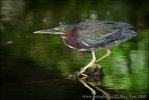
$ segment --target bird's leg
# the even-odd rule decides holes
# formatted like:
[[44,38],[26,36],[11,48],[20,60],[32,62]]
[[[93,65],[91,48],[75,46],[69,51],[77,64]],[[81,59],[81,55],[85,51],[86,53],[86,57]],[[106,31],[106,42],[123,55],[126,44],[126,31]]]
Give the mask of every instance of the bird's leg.
[[108,57],[111,53],[112,52],[108,49],[107,48],[107,53],[103,56],[97,59],[95,62],[97,62],[104,58]]
[[90,85],[96,89],[101,92],[106,96],[107,100],[111,100],[111,98],[110,94],[106,92],[98,87],[91,83],[89,83]]
[[83,75],[84,76],[83,72],[88,68],[92,66],[96,60],[95,53],[95,51],[91,50],[92,54],[92,59],[90,63],[88,64],[83,68],[81,70],[78,75]]
[[91,91],[92,95],[93,95],[92,100],[95,100],[96,92],[93,88],[92,88],[85,82],[81,79],[79,77],[79,81],[87,88]]

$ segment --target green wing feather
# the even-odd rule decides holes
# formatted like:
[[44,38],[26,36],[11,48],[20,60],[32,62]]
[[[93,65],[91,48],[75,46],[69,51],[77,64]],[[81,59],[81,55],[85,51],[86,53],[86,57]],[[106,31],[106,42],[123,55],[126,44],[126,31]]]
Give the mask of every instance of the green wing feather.
[[[121,22],[105,21],[98,21],[94,20],[96,21],[88,21],[82,22],[76,25],[75,27],[78,29],[79,29],[79,39],[89,45],[94,45],[99,44],[105,42],[104,37],[105,37],[111,34],[116,33],[122,29],[125,29],[132,28],[134,27],[126,23]],[[114,34],[118,36],[113,37],[115,38],[113,39],[118,39],[121,33],[119,34]]]

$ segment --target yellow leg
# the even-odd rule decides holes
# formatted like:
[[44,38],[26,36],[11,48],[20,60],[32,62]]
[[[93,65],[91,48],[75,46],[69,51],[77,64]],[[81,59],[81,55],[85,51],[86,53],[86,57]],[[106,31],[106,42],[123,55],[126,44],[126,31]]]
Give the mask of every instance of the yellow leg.
[[93,88],[92,88],[86,83],[81,79],[78,80],[87,88],[91,91],[92,95],[93,95],[92,100],[95,100],[96,92]]
[[111,100],[111,98],[110,94],[106,92],[98,87],[91,83],[88,83],[99,91],[101,92],[106,96],[107,100]]
[[111,53],[112,52],[108,49],[107,48],[107,53],[103,56],[102,57],[97,59],[95,62],[97,62],[104,58],[108,57]]
[[78,75],[82,74],[85,70],[93,65],[96,60],[95,53],[96,52],[92,50],[91,53],[92,51],[92,59],[90,63],[83,68],[81,70]]

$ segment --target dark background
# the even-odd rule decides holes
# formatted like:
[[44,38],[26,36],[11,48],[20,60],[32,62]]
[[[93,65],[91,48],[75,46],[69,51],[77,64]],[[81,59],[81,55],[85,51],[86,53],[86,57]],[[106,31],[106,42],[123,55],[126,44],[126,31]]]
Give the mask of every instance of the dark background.
[[[54,35],[36,35],[32,32],[39,30],[54,27],[59,25],[59,23],[68,24],[76,23],[87,19],[108,20],[126,22],[134,26],[134,30],[139,34],[134,38],[118,46],[111,49],[112,55],[98,63],[102,65],[105,76],[101,84],[99,87],[105,91],[111,94],[113,99],[117,97],[120,99],[139,100],[143,100],[147,98],[148,90],[148,32],[149,34],[148,23],[149,11],[148,4],[149,4],[148,0],[0,0],[1,9],[0,13],[1,17],[0,26],[1,31],[0,38],[1,43],[0,46],[0,70],[1,82],[0,88],[1,100],[91,100],[91,98],[83,98],[83,96],[92,96],[89,90],[83,86],[80,82],[64,78],[78,70],[89,62],[91,58],[91,53],[87,52],[81,52],[73,50],[69,48],[64,45],[62,40],[60,36]],[[96,53],[98,57],[102,56],[106,52],[103,50]],[[104,96],[100,91],[96,94],[99,96]]]

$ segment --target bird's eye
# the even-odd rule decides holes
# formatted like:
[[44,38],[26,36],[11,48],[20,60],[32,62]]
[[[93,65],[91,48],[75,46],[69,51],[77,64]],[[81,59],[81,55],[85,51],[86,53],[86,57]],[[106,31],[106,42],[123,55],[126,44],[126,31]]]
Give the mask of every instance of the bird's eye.
[[60,28],[54,28],[54,30],[60,30]]
[[54,30],[59,31],[63,31],[63,28],[54,28]]

